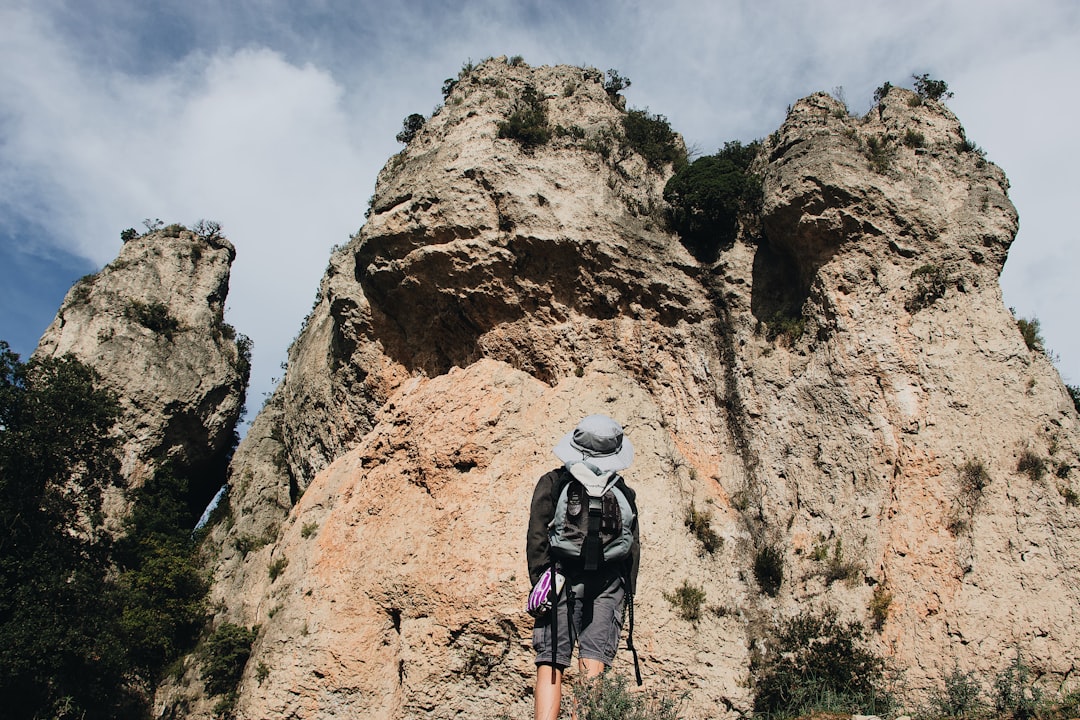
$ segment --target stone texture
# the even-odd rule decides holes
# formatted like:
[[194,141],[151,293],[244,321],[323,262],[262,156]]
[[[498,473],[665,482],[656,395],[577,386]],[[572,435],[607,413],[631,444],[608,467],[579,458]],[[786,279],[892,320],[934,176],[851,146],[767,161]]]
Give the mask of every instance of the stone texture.
[[[869,622],[873,590],[884,587],[894,598],[872,646],[905,674],[912,692],[926,691],[955,667],[993,676],[1018,649],[1048,683],[1075,684],[1080,642],[1080,513],[1058,488],[1076,489],[1080,434],[1076,412],[1050,361],[1027,348],[1002,301],[997,278],[1018,224],[1003,172],[973,152],[958,150],[964,130],[947,108],[896,88],[864,119],[820,93],[798,102],[758,159],[765,203],[715,263],[702,266],[664,229],[662,189],[672,169],[655,170],[618,139],[622,108],[609,99],[594,69],[512,66],[500,59],[486,62],[461,79],[444,106],[380,175],[368,222],[350,243],[333,254],[317,305],[290,353],[287,375],[238,450],[231,468],[230,520],[214,527],[216,619],[261,628],[237,695],[240,718],[490,718],[529,715],[532,671],[524,546],[527,508],[535,479],[557,463],[550,448],[582,415],[602,411],[622,420],[639,453],[626,479],[638,490],[642,517],[642,562],[635,633],[648,691],[689,692],[686,717],[733,715],[751,708],[750,656],[773,622],[808,608],[834,607],[844,618]],[[526,83],[540,91],[552,125],[580,128],[529,152],[497,132]],[[183,678],[158,693],[162,713],[209,718],[216,699],[202,696],[195,657]],[[768,546],[782,553],[785,577],[775,598],[762,592],[753,573],[754,556]],[[682,620],[665,596],[685,581],[705,589],[707,610],[696,624]],[[723,545],[707,554],[683,524],[690,506],[707,511]],[[1016,469],[1025,450],[1049,460],[1058,473],[1034,479]],[[962,488],[962,467],[980,462],[991,478],[980,493]],[[839,550],[850,578],[831,582],[821,549]],[[777,334],[778,317],[800,315],[804,331]],[[919,289],[929,267],[942,282],[936,294]],[[629,673],[629,653],[622,651],[616,669]]]
[[[97,274],[84,277],[72,287],[52,324],[45,330],[35,354],[57,356],[70,353],[95,369],[121,402],[122,472],[128,485],[138,487],[167,459],[192,478],[190,503],[197,511],[206,505],[223,482],[222,469],[235,442],[235,427],[243,407],[247,375],[233,329],[222,321],[231,265],[236,253],[231,243],[215,232],[200,234],[173,225],[126,241],[116,259]],[[123,507],[114,496],[112,503],[114,517]]]

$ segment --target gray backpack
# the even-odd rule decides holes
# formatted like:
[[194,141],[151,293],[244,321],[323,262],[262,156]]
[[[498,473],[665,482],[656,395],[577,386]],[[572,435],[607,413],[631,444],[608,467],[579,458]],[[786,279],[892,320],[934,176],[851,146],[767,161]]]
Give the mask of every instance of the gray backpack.
[[633,542],[633,528],[635,510],[623,489],[624,483],[619,475],[596,476],[580,463],[571,467],[568,473],[563,473],[560,487],[555,488],[557,497],[554,517],[549,527],[549,542],[553,555],[583,561],[584,570],[595,570],[603,562],[621,561],[629,557]]

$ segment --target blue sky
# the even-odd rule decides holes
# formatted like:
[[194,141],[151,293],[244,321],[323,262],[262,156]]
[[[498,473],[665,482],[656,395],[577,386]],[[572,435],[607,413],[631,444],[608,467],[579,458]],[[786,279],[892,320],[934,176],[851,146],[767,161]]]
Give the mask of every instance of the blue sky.
[[948,102],[972,138],[1009,176],[1022,227],[1001,279],[1006,303],[1024,317],[1037,317],[1066,382],[1080,385],[1080,345],[1075,314],[1080,305],[1080,251],[1072,209],[1080,192],[1080,141],[1073,125],[1080,114],[1080,4],[1067,0],[875,1],[871,0],[663,2],[466,0],[456,3],[410,1],[162,0],[0,0],[0,336],[24,356],[30,353],[72,283],[116,257],[120,232],[149,218],[191,224],[202,217],[217,220],[237,248],[226,318],[256,342],[249,405],[256,410],[281,374],[280,364],[312,303],[331,248],[359,229],[379,168],[401,147],[393,138],[410,112],[429,114],[442,99],[440,85],[468,60],[520,54],[532,65],[563,63],[617,69],[634,83],[625,93],[630,105],[665,115],[691,146],[709,154],[731,139],[751,141],[779,128],[789,104],[814,91],[842,88],[851,109],[862,114],[882,81],[909,86],[913,72],[945,79],[956,96]]

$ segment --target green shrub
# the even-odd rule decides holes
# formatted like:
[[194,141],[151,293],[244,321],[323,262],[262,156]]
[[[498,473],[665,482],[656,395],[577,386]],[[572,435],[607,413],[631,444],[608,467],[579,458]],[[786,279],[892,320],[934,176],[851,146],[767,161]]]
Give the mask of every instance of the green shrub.
[[268,569],[269,576],[272,582],[276,580],[282,573],[288,564],[288,558],[283,556],[276,559],[271,562]]
[[981,460],[976,459],[965,462],[960,469],[961,490],[966,494],[977,498],[989,484],[991,480],[989,473]]
[[706,510],[699,511],[692,502],[687,509],[684,518],[684,523],[700,544],[703,552],[712,554],[722,547],[723,540],[711,527],[712,516],[710,511]]
[[529,150],[547,143],[551,136],[552,131],[548,124],[546,112],[541,99],[532,85],[526,85],[507,120],[498,124],[498,138],[516,140],[523,148]]
[[426,123],[426,119],[423,115],[416,113],[412,113],[403,120],[403,125],[402,129],[396,136],[397,142],[408,145],[416,136]]
[[766,337],[772,342],[781,337],[787,338],[789,343],[797,342],[805,332],[805,320],[799,311],[794,312],[783,310],[777,310],[767,323]]
[[780,718],[793,717],[816,710],[864,714],[885,714],[893,701],[885,688],[884,662],[865,646],[863,625],[856,621],[841,624],[834,610],[829,609],[818,615],[806,611],[781,623],[767,642],[764,656],[753,670],[755,695],[754,706],[756,711]]
[[1072,385],[1066,385],[1067,391],[1073,403],[1075,411],[1080,414],[1080,386]]
[[207,640],[200,656],[201,676],[207,691],[212,695],[225,695],[235,690],[241,678],[258,631],[258,625],[250,629],[231,623],[225,622]]
[[512,67],[520,67],[526,65],[522,55],[514,55],[508,59],[507,64]]
[[893,87],[890,82],[886,81],[882,85],[875,89],[873,96],[873,101],[875,105],[879,104],[888,94]]
[[1041,334],[1041,323],[1037,318],[1033,317],[1029,319],[1025,318],[1017,318],[1016,321],[1017,326],[1020,331],[1025,343],[1029,350],[1036,352],[1042,351],[1045,346],[1043,338]]
[[773,545],[766,543],[757,550],[754,562],[754,574],[761,591],[772,597],[776,596],[782,584],[783,578],[783,559],[781,551]]
[[628,112],[622,119],[623,128],[627,142],[633,149],[645,158],[650,167],[659,170],[670,164],[678,168],[686,164],[686,154],[678,142],[676,133],[672,129],[667,119],[661,115],[652,115],[646,110],[635,110]]
[[1042,689],[1035,685],[1029,668],[1023,661],[1018,650],[1015,660],[996,676],[993,688],[993,698],[994,710],[997,718],[1011,718],[1015,720],[1029,720],[1037,715],[1043,703]]
[[696,623],[700,619],[702,607],[705,601],[706,595],[703,588],[692,585],[685,579],[681,586],[672,593],[663,592],[664,597],[676,608],[681,619]]
[[301,538],[307,539],[315,535],[318,529],[318,523],[314,521],[303,524],[301,531]]
[[841,541],[838,537],[835,544],[831,556],[826,547],[823,560],[826,565],[821,573],[827,584],[841,580],[851,581],[860,578],[865,568],[856,561],[844,560]]
[[1020,454],[1017,466],[1017,471],[1026,474],[1034,482],[1040,482],[1046,473],[1046,460],[1029,448],[1025,448]]
[[244,556],[251,552],[266,546],[269,542],[265,537],[260,537],[247,533],[241,533],[233,539],[233,546]]
[[888,617],[888,613],[893,597],[892,593],[883,586],[877,585],[874,589],[869,607],[870,611],[872,628],[876,631],[881,632]]
[[1076,506],[1080,506],[1080,495],[1067,484],[1059,484],[1058,488],[1060,493],[1068,506]]
[[180,323],[171,313],[167,305],[158,301],[146,303],[136,299],[129,300],[124,312],[125,316],[150,330],[171,340],[173,336],[180,328]]
[[932,691],[929,697],[929,703],[932,711],[937,717],[950,718],[960,718],[977,717],[982,714],[985,708],[985,704],[982,699],[982,691],[972,672],[963,672],[957,667],[943,678],[944,686],[944,691]]
[[943,296],[949,287],[950,279],[945,269],[937,265],[927,264],[918,268],[911,273],[911,277],[916,283],[911,295],[905,304],[905,309],[910,313],[915,313],[931,305]]
[[921,75],[911,75],[914,81],[915,91],[919,97],[936,101],[953,97],[954,93],[948,91],[948,86],[946,82],[942,80],[930,79],[928,72]]
[[213,220],[201,219],[193,225],[193,232],[200,238],[207,241],[212,241],[221,238],[221,226],[219,222]]
[[677,699],[662,693],[650,693],[630,692],[627,681],[624,677],[614,672],[606,671],[595,677],[573,685],[573,697],[578,720],[677,720],[681,702]]
[[631,86],[631,80],[627,77],[623,77],[616,69],[609,69],[606,74],[603,86],[612,102],[615,102],[618,95],[621,91]]
[[909,128],[905,132],[903,143],[907,146],[913,148],[919,148],[924,147],[926,142],[924,134],[913,129]]
[[749,168],[760,148],[759,141],[745,145],[737,141],[727,142],[718,154],[702,157],[678,170],[665,186],[664,199],[669,203],[671,228],[680,235],[680,240],[695,257],[702,261],[709,262],[715,259],[720,249],[733,243],[737,234],[739,213],[757,211],[762,201],[762,184],[760,178],[750,173]]
[[120,236],[123,243],[126,243],[138,237],[139,236],[137,232],[134,228],[127,228],[121,232]]
[[887,138],[880,136],[871,136],[866,139],[865,153],[874,171],[880,174],[886,174],[891,169],[896,153],[895,147],[891,144]]

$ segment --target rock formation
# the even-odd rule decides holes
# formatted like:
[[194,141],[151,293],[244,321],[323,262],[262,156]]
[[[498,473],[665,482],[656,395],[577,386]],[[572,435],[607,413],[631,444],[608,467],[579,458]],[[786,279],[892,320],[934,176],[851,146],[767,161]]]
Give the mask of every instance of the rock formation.
[[[1080,438],[1077,414],[1050,360],[1025,345],[996,282],[1018,225],[1003,172],[972,150],[957,119],[943,105],[895,88],[863,119],[822,93],[800,101],[763,145],[754,169],[763,181],[763,201],[711,262],[698,262],[665,227],[663,189],[673,167],[648,162],[623,140],[622,110],[593,69],[527,66],[492,59],[463,74],[440,109],[380,174],[366,225],[331,257],[318,302],[290,353],[287,374],[241,444],[230,468],[229,519],[214,527],[216,621],[259,628],[234,704],[238,718],[489,718],[528,716],[533,673],[523,534],[533,483],[557,463],[550,448],[582,415],[601,411],[621,420],[638,451],[635,466],[625,473],[641,506],[642,561],[635,632],[648,690],[688,691],[687,717],[719,717],[752,707],[751,658],[774,622],[808,608],[829,608],[874,627],[870,642],[916,693],[933,687],[954,667],[991,676],[1020,652],[1047,684],[1075,685],[1080,643],[1080,509],[1074,506]],[[204,697],[194,656],[184,677],[158,692],[162,716],[211,717],[217,698]],[[554,136],[535,147],[498,135],[529,87],[541,101]],[[705,590],[705,609],[696,623],[685,620],[667,597],[684,582]],[[708,513],[722,544],[707,552],[684,522],[689,510]],[[762,575],[762,557],[779,558],[782,575]],[[627,673],[630,653],[621,652],[615,669]]]
[[[247,341],[222,320],[231,264],[236,251],[212,223],[200,223],[198,234],[175,225],[138,235],[128,230],[119,257],[97,274],[84,277],[71,288],[55,320],[45,332],[35,352],[39,355],[72,355],[95,369],[121,402],[122,475],[129,486],[138,487],[166,461],[189,477],[189,504],[196,518],[224,482],[223,471],[236,441],[235,428],[242,411],[248,375]],[[123,511],[114,497],[111,516]]]

